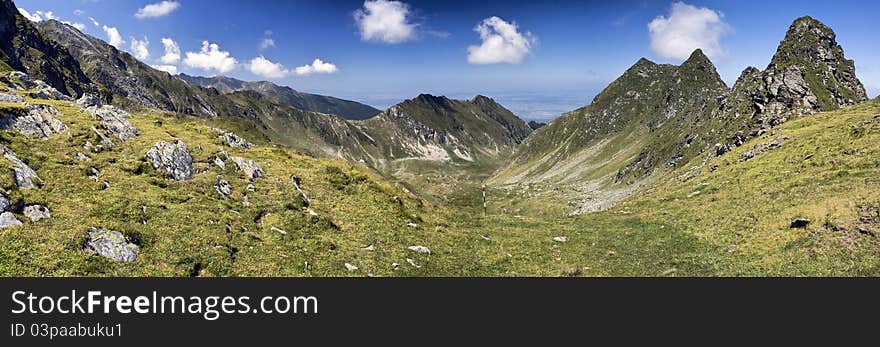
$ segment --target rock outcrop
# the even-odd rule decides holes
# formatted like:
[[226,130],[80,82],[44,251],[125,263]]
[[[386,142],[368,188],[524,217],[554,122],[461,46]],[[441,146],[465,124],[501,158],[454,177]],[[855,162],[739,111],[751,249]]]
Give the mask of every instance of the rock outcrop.
[[146,159],[151,162],[153,168],[166,174],[176,181],[183,181],[191,179],[194,175],[195,171],[192,157],[189,153],[189,148],[181,140],[177,140],[173,143],[169,143],[164,141],[160,141],[155,144],[145,156]]
[[217,181],[215,185],[215,189],[223,200],[227,199],[232,192],[232,188],[228,181],[224,180],[221,176],[217,175]]
[[218,138],[222,140],[229,146],[233,148],[240,149],[248,149],[253,145],[243,138],[231,132],[222,129],[214,128],[212,129],[218,133]]
[[85,243],[86,248],[99,255],[117,262],[132,262],[136,260],[139,250],[138,246],[128,242],[122,233],[102,228],[96,228],[94,227],[89,230],[87,239]]
[[19,132],[26,136],[33,138],[44,138],[68,130],[67,126],[57,118],[60,114],[54,107],[46,105],[28,105],[24,111],[20,114],[8,115],[4,118],[0,118],[0,129],[7,130],[14,130]]
[[[84,108],[84,111],[92,115],[101,124],[101,128],[123,141],[126,141],[138,136],[138,130],[128,121],[129,114],[123,110],[111,105],[107,105],[99,106],[93,105]],[[89,101],[83,101],[88,103]]]
[[42,180],[38,176],[36,172],[25,163],[17,157],[15,153],[7,147],[0,145],[0,152],[9,162],[13,164],[13,177],[17,186],[21,189],[26,189],[35,188],[38,184],[42,184]]
[[229,156],[229,158],[244,175],[250,180],[254,180],[264,175],[264,171],[257,163],[252,160],[247,159],[235,156]]

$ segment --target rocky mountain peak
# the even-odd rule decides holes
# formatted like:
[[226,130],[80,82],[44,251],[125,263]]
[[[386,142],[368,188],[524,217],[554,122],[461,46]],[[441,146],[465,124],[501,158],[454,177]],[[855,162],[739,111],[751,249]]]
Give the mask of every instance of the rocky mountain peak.
[[702,70],[715,70],[715,66],[708,57],[704,54],[702,50],[698,48],[699,49],[694,50],[687,60],[684,61],[681,66],[684,67],[690,67]]
[[810,91],[817,96],[816,111],[832,110],[842,106],[853,104],[868,100],[863,84],[856,77],[854,61],[846,59],[843,49],[836,40],[836,35],[833,30],[823,23],[809,16],[805,16],[794,21],[780,44],[767,69],[764,74],[780,76],[786,73],[792,75],[800,73]]

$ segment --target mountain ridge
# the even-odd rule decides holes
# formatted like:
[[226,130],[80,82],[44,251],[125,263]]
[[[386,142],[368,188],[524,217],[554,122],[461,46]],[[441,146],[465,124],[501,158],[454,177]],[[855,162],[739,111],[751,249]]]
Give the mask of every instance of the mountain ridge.
[[259,81],[249,82],[225,76],[206,77],[194,76],[181,73],[175,76],[183,81],[203,87],[214,88],[224,95],[237,91],[249,90],[256,91],[273,100],[284,103],[292,107],[303,110],[337,115],[349,120],[360,120],[367,119],[376,115],[382,111],[367,105],[349,100],[340,99],[335,97],[301,92],[287,86],[281,86],[268,81]]

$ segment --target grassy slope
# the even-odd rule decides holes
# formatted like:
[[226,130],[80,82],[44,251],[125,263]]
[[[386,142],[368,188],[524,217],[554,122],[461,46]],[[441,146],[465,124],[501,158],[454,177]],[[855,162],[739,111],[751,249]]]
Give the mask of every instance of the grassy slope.
[[[725,276],[788,275],[880,275],[880,244],[876,237],[858,232],[860,227],[880,236],[880,146],[880,101],[874,101],[789,122],[779,128],[779,133],[754,139],[730,153],[713,159],[696,171],[704,158],[699,157],[666,176],[653,190],[605,212],[578,217],[556,218],[566,209],[551,198],[555,193],[495,191],[497,202],[493,202],[496,222],[487,230],[506,236],[501,242],[504,249],[527,250],[533,258],[507,270],[521,274],[564,275],[721,275]],[[745,162],[739,162],[740,154],[782,135],[792,137],[780,146]],[[789,229],[790,222],[799,216],[813,220],[806,229]],[[559,235],[568,237],[568,243],[554,243],[549,239]]]
[[[133,115],[131,121],[141,132],[140,137],[118,145],[115,150],[92,154],[93,162],[81,162],[71,159],[86,140],[97,143],[90,130],[97,122],[67,102],[27,100],[32,103],[47,103],[59,108],[70,131],[43,140],[29,139],[13,132],[0,132],[0,139],[35,169],[46,184],[38,189],[23,191],[15,189],[9,168],[2,170],[3,189],[15,200],[46,205],[52,209],[51,219],[0,230],[0,274],[6,275],[183,276],[201,268],[201,275],[274,275],[291,276],[314,275],[348,275],[343,266],[346,262],[359,266],[361,270],[352,274],[392,275],[392,262],[406,264],[406,256],[423,263],[425,257],[407,250],[408,246],[425,244],[437,251],[443,250],[442,238],[433,237],[434,231],[427,226],[432,221],[422,202],[341,161],[316,159],[296,154],[286,149],[261,146],[245,151],[229,151],[236,155],[255,160],[267,171],[266,177],[255,180],[256,192],[246,192],[246,179],[232,168],[222,171],[208,164],[223,145],[201,120],[151,113]],[[200,173],[192,181],[176,182],[164,178],[141,159],[154,142],[176,137],[188,144]],[[141,246],[137,262],[116,264],[82,250],[81,246],[89,226],[102,226],[121,231]],[[311,196],[313,209],[321,216],[315,219],[302,210],[302,201],[289,179],[290,175],[301,176],[304,188]],[[229,201],[221,200],[213,187],[218,174],[232,183],[234,193]],[[85,175],[91,165],[100,169],[100,183]],[[429,270],[402,266],[398,273],[416,275]],[[370,253],[359,248],[373,244],[376,250]],[[243,193],[248,193],[250,207],[242,203]],[[258,224],[257,219],[264,212],[272,213]],[[286,235],[271,230],[272,226],[287,231]],[[103,180],[110,183],[110,189],[102,189]],[[148,206],[146,215],[142,215],[140,205]],[[410,221],[420,223],[419,227],[406,226]],[[403,198],[402,205],[395,202],[395,195]],[[238,249],[233,261],[229,251]],[[304,262],[309,262],[309,272],[304,271]],[[226,232],[226,224],[232,225],[232,232]]]

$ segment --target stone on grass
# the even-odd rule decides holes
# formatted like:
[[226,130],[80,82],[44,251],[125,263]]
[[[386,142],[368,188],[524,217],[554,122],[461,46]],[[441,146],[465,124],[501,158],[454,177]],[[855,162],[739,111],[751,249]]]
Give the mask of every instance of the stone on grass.
[[150,161],[154,169],[161,171],[177,181],[183,181],[191,179],[194,175],[195,170],[192,158],[189,153],[189,149],[183,141],[178,140],[173,143],[162,141],[157,142],[145,156],[146,159]]
[[47,207],[40,205],[29,205],[24,208],[24,215],[32,222],[36,222],[41,220],[46,219],[51,217],[51,211]]
[[136,260],[139,249],[137,245],[128,242],[122,233],[102,228],[96,228],[94,227],[89,230],[86,242],[86,248],[101,256],[117,262],[131,262]]
[[10,227],[22,225],[22,222],[17,219],[15,215],[11,212],[3,212],[0,216],[0,229],[4,229]]

